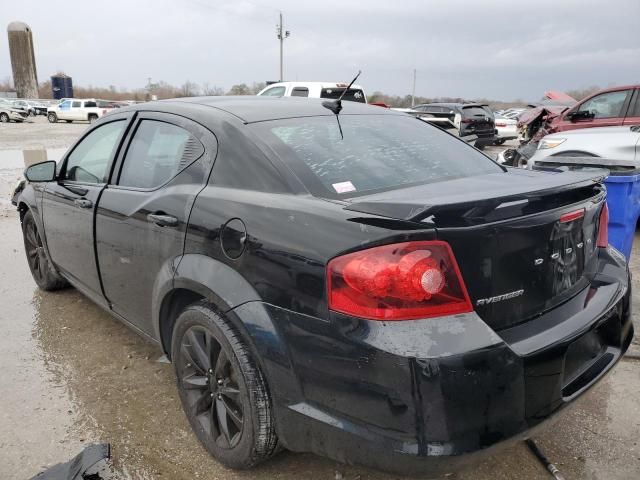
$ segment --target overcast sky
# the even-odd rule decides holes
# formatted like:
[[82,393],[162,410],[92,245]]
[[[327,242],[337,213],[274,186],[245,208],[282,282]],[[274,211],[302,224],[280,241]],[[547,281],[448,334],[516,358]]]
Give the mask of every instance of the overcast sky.
[[[291,31],[291,37],[285,41],[285,79],[294,80],[348,81],[359,68],[363,70],[360,82],[368,92],[379,90],[392,94],[411,93],[413,68],[418,69],[417,96],[452,96],[536,100],[547,90],[640,83],[640,0],[540,0],[523,2],[490,0],[329,0],[306,2],[299,0],[75,0],[2,0],[0,19],[4,29],[11,20],[28,22],[34,33],[39,81],[60,70],[72,76],[75,84],[137,88],[145,85],[148,77],[179,85],[187,80],[228,88],[236,83],[278,79],[278,42],[274,34],[279,8],[285,13],[285,28]],[[0,48],[0,79],[12,75],[5,32]]]

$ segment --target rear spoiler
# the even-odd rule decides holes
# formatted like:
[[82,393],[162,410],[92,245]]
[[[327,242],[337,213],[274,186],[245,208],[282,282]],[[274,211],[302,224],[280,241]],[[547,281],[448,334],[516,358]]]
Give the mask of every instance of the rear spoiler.
[[[346,210],[386,217],[412,222],[422,222],[439,227],[468,226],[511,218],[560,207],[588,199],[600,194],[604,199],[605,191],[601,184],[610,172],[606,170],[600,169],[586,172],[558,172],[556,179],[565,178],[564,182],[548,182],[554,184],[548,188],[495,196],[496,192],[466,192],[446,197],[441,203],[435,198],[426,198],[422,204],[419,200],[395,202],[391,198],[386,202],[381,194],[375,195],[377,201],[356,201],[345,207]],[[566,182],[566,175],[574,176],[575,181]],[[456,196],[465,200],[455,202]]]

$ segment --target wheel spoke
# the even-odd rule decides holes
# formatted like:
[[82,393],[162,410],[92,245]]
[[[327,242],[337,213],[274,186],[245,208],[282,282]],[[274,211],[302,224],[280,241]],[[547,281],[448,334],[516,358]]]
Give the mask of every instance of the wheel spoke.
[[221,400],[220,400],[223,404],[225,409],[228,416],[234,423],[239,431],[241,430],[243,422],[243,418],[241,412],[227,399],[223,396]]
[[183,343],[182,348],[181,346],[181,351],[187,363],[186,367],[193,367],[196,371],[202,375],[206,375],[206,370],[202,369],[194,360],[189,349],[189,345]]
[[191,374],[183,377],[183,385],[186,390],[197,390],[208,389],[209,385],[207,377],[201,375]]
[[215,377],[219,379],[220,378],[225,378],[227,375],[227,370],[228,360],[224,349],[220,348],[215,367],[214,371],[215,373]]
[[211,367],[209,356],[205,350],[204,341],[201,341],[193,330],[190,330],[187,335],[189,341],[194,355],[193,358],[200,367],[205,371],[209,370]]
[[26,235],[29,242],[32,246],[36,247],[39,245],[38,244],[35,231],[35,226],[31,223],[29,223],[28,227],[26,230]]
[[230,384],[220,387],[219,392],[223,395],[227,397],[236,404],[240,405],[240,392],[238,388]]
[[227,419],[227,411],[226,407],[222,401],[216,398],[215,403],[215,408],[217,416],[219,429],[226,442],[227,446],[231,446],[231,437],[229,431],[229,427]]
[[196,417],[206,412],[210,409],[212,401],[209,391],[205,391],[196,398],[195,402],[192,403],[191,407],[193,412]]

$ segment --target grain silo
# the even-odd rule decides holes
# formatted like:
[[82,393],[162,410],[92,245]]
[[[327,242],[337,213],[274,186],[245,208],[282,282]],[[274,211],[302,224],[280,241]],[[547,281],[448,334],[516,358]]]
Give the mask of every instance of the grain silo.
[[18,97],[23,98],[38,98],[38,88],[36,67],[32,32],[29,26],[22,22],[13,22],[8,25],[8,41],[10,53],[13,74],[14,84]]

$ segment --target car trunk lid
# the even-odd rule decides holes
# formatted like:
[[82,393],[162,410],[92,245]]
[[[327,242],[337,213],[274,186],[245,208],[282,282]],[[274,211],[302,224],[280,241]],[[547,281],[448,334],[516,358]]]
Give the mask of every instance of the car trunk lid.
[[595,269],[598,220],[605,194],[600,182],[607,172],[534,172],[522,170],[511,170],[507,173],[469,177],[385,192],[358,198],[345,208],[351,210],[414,222],[420,222],[437,231],[438,238],[447,241],[452,247],[476,311],[493,329],[500,330],[534,318],[569,298],[587,286],[589,274]]

